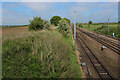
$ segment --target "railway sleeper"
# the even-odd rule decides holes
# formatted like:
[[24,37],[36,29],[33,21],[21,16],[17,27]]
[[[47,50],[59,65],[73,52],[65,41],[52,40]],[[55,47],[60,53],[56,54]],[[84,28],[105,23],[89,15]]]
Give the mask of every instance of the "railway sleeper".
[[93,64],[98,67],[98,66],[102,66],[99,64]]
[[101,73],[99,74],[107,75],[107,73]]
[[102,66],[96,66],[96,68],[97,68],[99,72],[104,73],[102,72],[106,72],[103,68]]

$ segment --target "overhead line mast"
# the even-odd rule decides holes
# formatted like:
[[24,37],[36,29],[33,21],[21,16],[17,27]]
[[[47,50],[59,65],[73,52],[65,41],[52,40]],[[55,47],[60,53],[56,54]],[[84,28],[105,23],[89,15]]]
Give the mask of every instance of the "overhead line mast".
[[74,45],[76,48],[76,11],[74,11]]

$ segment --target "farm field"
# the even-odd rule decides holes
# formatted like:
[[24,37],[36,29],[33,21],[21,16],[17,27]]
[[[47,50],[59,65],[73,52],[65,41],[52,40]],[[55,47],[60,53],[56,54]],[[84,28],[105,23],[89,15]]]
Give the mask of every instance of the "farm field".
[[[90,29],[88,24],[81,24],[82,26],[82,28],[87,29],[91,31],[97,32],[103,34],[108,35],[107,33],[108,29],[107,31],[108,25],[107,23],[103,23],[99,24],[100,23],[96,24],[96,22],[94,25],[94,23],[90,25]],[[110,23],[109,26],[109,34],[111,37],[113,32],[114,34],[115,32],[115,37],[116,37],[120,38],[120,36],[118,28],[118,23]],[[77,27],[79,26],[78,24]]]
[[15,27],[13,28],[7,28],[2,30],[2,48],[3,46],[2,55],[2,63],[3,61],[2,68],[3,66],[2,74],[3,78],[34,78],[32,77],[41,78],[53,78],[51,77],[57,78],[61,78],[59,77],[66,78],[71,77],[76,78],[80,78],[81,72],[79,66],[79,65],[77,62],[77,58],[73,49],[74,48],[73,45],[72,36],[69,38],[64,38],[56,29],[52,30],[31,31],[30,30],[29,32],[27,27]]
[[14,34],[24,32],[28,31],[28,26],[23,26],[25,27],[15,27],[7,28],[7,27],[2,29],[2,33],[3,37],[5,35],[11,34],[9,35]]

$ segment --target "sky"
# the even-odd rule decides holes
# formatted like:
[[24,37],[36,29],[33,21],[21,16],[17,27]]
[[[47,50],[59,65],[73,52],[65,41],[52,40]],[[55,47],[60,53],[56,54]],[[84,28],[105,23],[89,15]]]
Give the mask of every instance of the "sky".
[[2,11],[0,9],[0,13],[2,12],[2,16],[1,14],[0,17],[2,17],[2,25],[24,25],[29,24],[29,20],[32,20],[34,15],[34,17],[37,17],[35,16],[43,18],[41,19],[49,20],[54,16],[59,16],[63,18],[67,18],[71,20],[71,22],[74,22],[74,11],[76,11],[76,22],[81,23],[86,23],[91,20],[94,22],[92,23],[107,22],[108,18],[110,19],[110,22],[117,22],[118,20],[118,2],[103,2],[105,1],[99,2],[71,2],[73,1],[69,2],[62,2],[32,2],[28,1],[24,2],[21,0],[21,2],[18,1],[14,2],[14,0],[10,2],[9,2],[6,0],[2,2]]

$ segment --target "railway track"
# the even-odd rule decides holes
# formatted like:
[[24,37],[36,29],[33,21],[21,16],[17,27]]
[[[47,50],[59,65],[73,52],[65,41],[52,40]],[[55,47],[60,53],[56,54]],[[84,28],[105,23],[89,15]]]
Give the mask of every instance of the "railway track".
[[77,39],[84,51],[88,57],[93,66],[98,74],[100,78],[100,79],[104,80],[105,79],[109,79],[107,78],[112,79],[114,78],[110,75],[110,74],[105,68],[103,65],[98,59],[87,45],[83,40],[79,34],[77,32]]
[[119,38],[110,36],[111,35],[106,35],[95,32],[93,32],[99,35],[107,36],[108,37],[116,40],[120,40]]
[[[106,41],[108,43],[112,44],[114,46],[119,47],[120,45],[117,43],[111,41],[107,39],[105,39],[102,37],[100,37],[99,34],[94,35],[96,34],[94,33],[84,32],[87,33],[94,36],[98,38],[99,37],[99,39]],[[77,28],[77,29],[81,31],[79,28]],[[85,31],[82,31],[83,32]]]
[[94,33],[87,33],[98,38],[99,36],[99,39],[100,39],[114,46],[118,48],[120,45],[117,43],[111,41],[102,37],[100,37],[99,34],[94,35],[96,34]]
[[120,45],[115,43],[103,38],[99,37],[96,35],[83,31],[77,28],[79,31],[90,37],[100,43],[107,47],[113,51],[118,54],[120,54],[120,46],[119,48]]
[[[95,32],[89,33],[91,32],[85,32],[95,36],[100,38],[109,43],[117,47],[119,47],[120,45],[119,45],[117,41],[117,43],[110,40],[103,38],[105,37],[99,36],[101,35],[106,36],[102,34],[99,34]],[[120,40],[118,38],[114,40]],[[114,38],[115,37],[111,37],[113,40]],[[76,28],[80,30],[82,29]],[[108,38],[108,35],[107,36]],[[109,37],[109,38],[110,38],[110,37]]]

